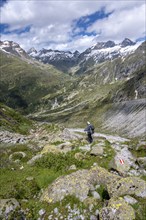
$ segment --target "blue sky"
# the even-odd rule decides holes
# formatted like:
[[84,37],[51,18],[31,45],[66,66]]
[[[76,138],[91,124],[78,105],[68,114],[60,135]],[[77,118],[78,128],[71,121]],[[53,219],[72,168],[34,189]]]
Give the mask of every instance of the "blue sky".
[[104,1],[94,0],[76,0],[72,1],[62,0],[13,0],[6,0],[8,1],[1,0],[1,21],[0,28],[2,40],[11,40],[20,44],[23,48],[27,50],[32,46],[39,50],[43,47],[62,50],[70,50],[72,51],[77,50],[82,51],[99,41],[103,41],[112,40],[118,43],[127,37],[134,41],[140,40],[144,40],[146,35],[145,25],[145,1],[141,0],[137,1],[129,0],[125,1],[121,0],[108,0]]

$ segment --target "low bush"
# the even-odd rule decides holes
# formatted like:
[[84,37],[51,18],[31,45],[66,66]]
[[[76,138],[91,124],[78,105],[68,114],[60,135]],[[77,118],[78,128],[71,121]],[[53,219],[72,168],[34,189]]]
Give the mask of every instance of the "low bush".
[[69,152],[66,154],[61,153],[57,154],[49,153],[45,155],[45,156],[41,158],[37,161],[36,162],[35,164],[40,167],[44,168],[53,169],[56,171],[63,171],[67,170],[68,167],[74,164],[75,164],[77,168],[81,168],[83,167],[83,163],[82,161],[78,161],[74,156],[74,152]]

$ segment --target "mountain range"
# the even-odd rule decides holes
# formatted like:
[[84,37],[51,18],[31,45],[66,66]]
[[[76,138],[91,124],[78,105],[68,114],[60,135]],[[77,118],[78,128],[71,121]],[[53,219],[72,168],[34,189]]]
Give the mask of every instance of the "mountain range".
[[38,51],[34,48],[32,48],[26,52],[26,51],[21,48],[17,43],[10,41],[3,41],[5,42],[0,41],[0,49],[8,53],[14,54],[14,55],[26,58],[29,58],[29,56],[36,60],[40,61],[45,64],[52,64],[58,69],[62,71],[73,73],[81,73],[85,71],[89,67],[95,65],[95,64],[104,62],[108,60],[112,61],[113,60],[119,57],[123,59],[126,56],[133,53],[138,48],[140,44],[134,42],[127,38],[126,38],[119,44],[115,44],[115,41],[100,42],[87,49],[83,52],[81,53],[78,51],[73,52],[73,53],[69,51],[63,51],[48,49],[44,49],[44,48]]

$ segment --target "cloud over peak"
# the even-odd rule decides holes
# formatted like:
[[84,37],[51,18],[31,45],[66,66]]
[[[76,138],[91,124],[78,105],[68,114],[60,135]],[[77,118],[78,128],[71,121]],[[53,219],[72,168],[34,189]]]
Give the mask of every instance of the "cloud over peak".
[[145,1],[124,1],[120,0],[114,1],[110,0],[106,1],[94,1],[90,0],[70,1],[60,0],[56,1],[42,0],[26,0],[20,1],[8,0],[1,8],[1,36],[2,40],[12,40],[17,42],[26,49],[28,49],[33,46],[40,50],[42,47],[63,50],[71,50],[73,51],[77,49],[81,51],[92,45],[98,41],[102,41],[111,40],[120,41],[127,37],[135,41],[139,38],[145,37]]

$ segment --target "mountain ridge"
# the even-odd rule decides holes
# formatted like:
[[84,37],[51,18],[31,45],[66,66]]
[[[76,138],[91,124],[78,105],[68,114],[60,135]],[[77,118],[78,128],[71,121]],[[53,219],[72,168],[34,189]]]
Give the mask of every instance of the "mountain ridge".
[[[109,60],[111,61],[119,57],[123,58],[130,54],[134,53],[136,49],[140,46],[141,43],[138,43],[134,42],[127,38],[125,38],[121,43],[117,44],[113,41],[110,40],[106,42],[98,42],[94,45],[81,53],[78,51],[73,52],[69,51],[63,51],[50,49],[46,49],[44,48],[38,51],[33,47],[26,52],[26,51],[21,48],[18,44],[12,41],[0,41],[0,50],[1,50],[7,53],[10,53],[17,56],[26,58],[27,59],[31,59],[37,60],[45,64],[50,64],[54,66],[58,69],[65,72],[72,73],[76,73],[80,72],[88,66],[92,66],[98,63],[101,63],[106,61]],[[76,69],[76,70],[72,72],[72,69]]]

